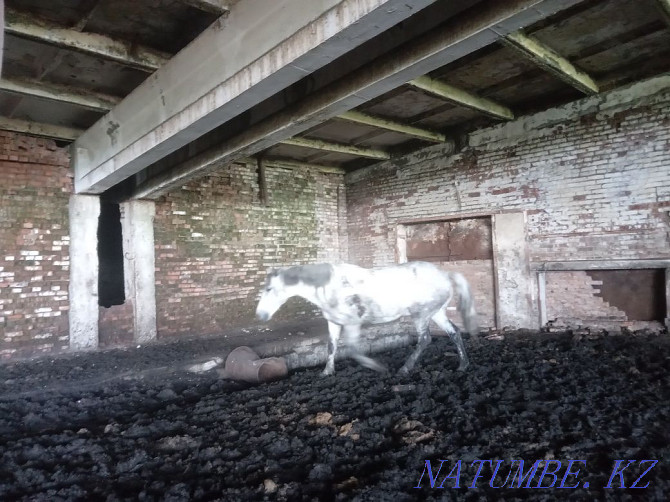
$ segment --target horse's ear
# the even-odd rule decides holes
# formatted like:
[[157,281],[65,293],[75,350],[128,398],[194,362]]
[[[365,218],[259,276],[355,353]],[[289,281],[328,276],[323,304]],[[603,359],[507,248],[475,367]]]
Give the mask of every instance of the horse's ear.
[[269,268],[267,272],[267,277],[269,278],[277,276],[279,272],[277,269],[273,268]]

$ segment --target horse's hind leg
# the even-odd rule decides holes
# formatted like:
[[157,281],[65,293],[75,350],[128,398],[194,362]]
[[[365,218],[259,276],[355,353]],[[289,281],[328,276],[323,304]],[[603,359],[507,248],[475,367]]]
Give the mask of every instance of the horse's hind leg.
[[429,344],[431,340],[431,336],[429,330],[429,318],[418,317],[414,319],[415,326],[418,333],[418,342],[416,348],[399,371],[402,374],[407,374],[412,370],[421,354]]
[[353,358],[363,366],[370,369],[380,372],[385,372],[386,368],[375,360],[361,353],[359,347],[360,325],[349,325],[344,327],[344,333],[346,342],[351,351],[351,357]]
[[459,331],[448,318],[443,309],[440,309],[437,313],[433,315],[432,319],[439,327],[445,331],[456,346],[460,359],[460,364],[458,368],[459,372],[464,370],[469,366],[469,361],[460,332]]
[[335,354],[337,350],[337,346],[340,335],[342,328],[340,325],[333,323],[329,321],[328,324],[329,336],[328,349],[328,353],[327,362],[325,368],[322,373],[324,375],[332,375],[334,372],[334,366]]

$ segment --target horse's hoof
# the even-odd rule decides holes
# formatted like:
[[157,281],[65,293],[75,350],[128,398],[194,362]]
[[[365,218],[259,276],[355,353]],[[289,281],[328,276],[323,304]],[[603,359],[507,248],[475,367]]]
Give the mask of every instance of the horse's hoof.
[[330,376],[334,374],[334,369],[329,369],[327,368],[323,370],[321,374],[323,375],[321,376]]
[[469,364],[460,364],[458,368],[457,367],[457,371],[462,372],[466,370],[468,368]]
[[408,375],[410,371],[410,369],[405,366],[404,366],[397,372],[401,375]]

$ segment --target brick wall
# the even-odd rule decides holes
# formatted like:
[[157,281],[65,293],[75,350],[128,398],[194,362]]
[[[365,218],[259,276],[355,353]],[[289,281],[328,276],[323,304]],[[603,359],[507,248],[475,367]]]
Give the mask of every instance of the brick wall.
[[547,318],[559,326],[577,326],[581,324],[591,325],[596,324],[601,325],[606,324],[625,323],[628,319],[624,312],[609,304],[598,294],[603,281],[595,281],[586,271],[563,271],[561,272],[547,272],[546,277]]
[[510,210],[528,212],[527,239],[531,261],[670,258],[670,93],[666,76],[620,90],[471,134],[468,147],[454,156],[445,146],[432,146],[412,155],[346,176],[350,259],[355,263],[372,266],[394,263],[396,249],[396,228],[399,222],[417,219],[493,213]]
[[58,148],[53,141],[34,138],[0,130],[0,358],[32,355],[60,350],[68,346],[68,322],[69,246],[68,211],[69,196],[72,192],[72,180],[69,168],[69,156],[66,149]]
[[[340,261],[346,236],[343,176],[336,174],[326,174],[308,170],[268,168],[266,174],[268,198],[267,205],[260,203],[256,165],[233,164],[206,178],[190,183],[158,200],[156,206],[155,229],[157,319],[159,337],[217,333],[230,326],[256,324],[254,313],[259,289],[269,268],[320,261]],[[313,317],[313,310],[308,303],[292,299],[277,314],[277,320]]]

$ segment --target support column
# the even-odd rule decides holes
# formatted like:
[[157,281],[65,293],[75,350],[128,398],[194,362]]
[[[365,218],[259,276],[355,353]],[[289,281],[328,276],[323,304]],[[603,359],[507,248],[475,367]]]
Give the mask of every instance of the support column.
[[539,316],[534,315],[534,282],[530,272],[529,256],[526,241],[526,225],[524,213],[504,213],[493,215],[493,236],[494,258],[496,289],[496,319],[497,327],[501,329],[505,327],[537,329]]
[[70,242],[69,253],[70,257],[69,312],[69,334],[70,348],[74,350],[94,349],[98,347],[98,318],[99,314],[98,297],[98,272],[99,268],[97,248],[97,234],[100,209],[100,201],[98,196],[84,195],[71,195],[69,209]]
[[155,340],[157,336],[156,319],[154,230],[153,225],[155,213],[155,205],[153,201],[133,200],[121,204],[124,260],[125,296],[127,301],[131,301],[133,308],[134,342],[145,343]]

